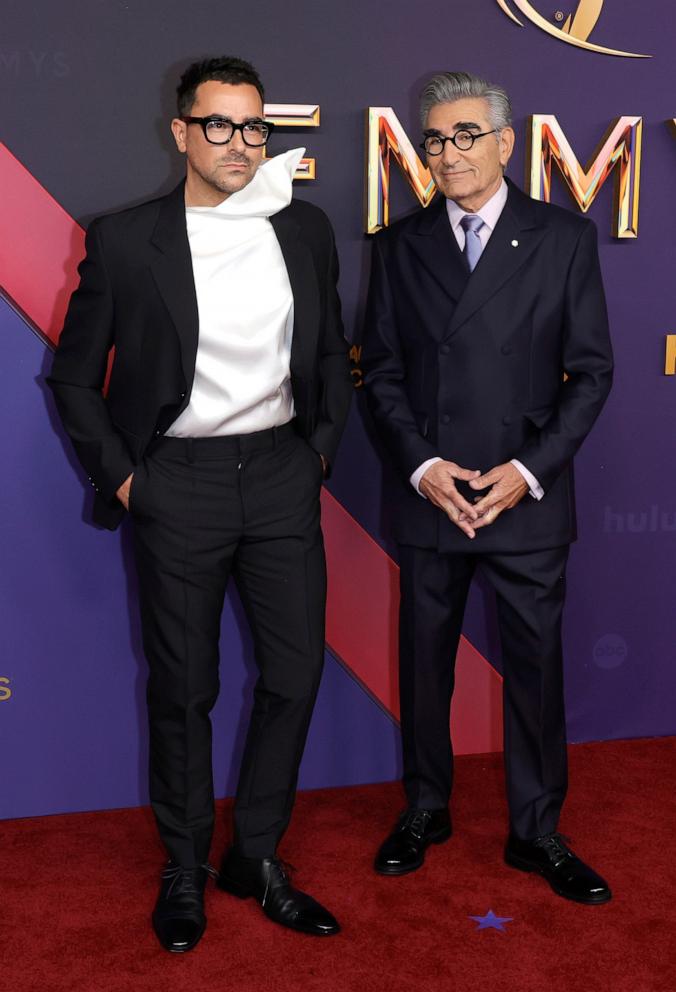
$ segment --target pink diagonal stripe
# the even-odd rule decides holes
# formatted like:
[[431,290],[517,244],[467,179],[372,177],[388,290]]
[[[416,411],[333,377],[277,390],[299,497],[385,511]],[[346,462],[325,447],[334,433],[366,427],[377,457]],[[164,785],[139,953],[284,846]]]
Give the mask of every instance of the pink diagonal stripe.
[[12,154],[0,142],[0,286],[12,301],[51,343],[55,344],[62,326],[70,294],[77,284],[77,265],[84,254],[84,231]]
[[[334,654],[373,698],[397,720],[399,712],[396,657],[397,642],[398,570],[396,564],[334,498],[324,489],[322,496],[323,523],[329,570],[329,592],[327,612],[327,641]],[[56,345],[71,292],[77,286],[77,265],[84,254],[84,231],[0,142],[0,287],[49,343]],[[458,653],[452,721],[455,752],[478,753],[501,749],[501,678],[481,654],[463,637]]]
[[[322,524],[326,547],[329,579],[327,614],[327,642],[330,648],[361,684],[396,720],[399,716],[397,660],[397,617],[399,597],[397,565],[327,490],[322,492]],[[456,661],[456,683],[453,700],[451,725],[455,753],[481,753],[502,750],[502,678],[464,636],[460,644]]]

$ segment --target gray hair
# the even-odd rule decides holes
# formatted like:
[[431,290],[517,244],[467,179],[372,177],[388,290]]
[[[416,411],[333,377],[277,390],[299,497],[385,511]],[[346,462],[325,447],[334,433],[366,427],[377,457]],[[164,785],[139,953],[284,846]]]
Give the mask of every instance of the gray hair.
[[488,107],[488,117],[491,125],[498,133],[507,127],[511,126],[512,120],[511,102],[505,89],[498,85],[492,84],[477,76],[464,72],[443,72],[432,77],[421,92],[420,101],[421,126],[425,127],[428,115],[433,106],[443,103],[449,103],[466,98],[480,98],[486,100]]

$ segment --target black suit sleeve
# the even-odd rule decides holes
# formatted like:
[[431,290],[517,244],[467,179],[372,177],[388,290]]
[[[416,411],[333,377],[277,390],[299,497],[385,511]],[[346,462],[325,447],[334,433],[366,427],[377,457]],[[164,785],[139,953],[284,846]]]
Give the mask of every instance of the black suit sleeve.
[[114,428],[103,395],[103,391],[110,351],[114,343],[114,311],[111,287],[105,261],[98,220],[89,226],[86,238],[86,255],[79,267],[80,282],[71,299],[48,381],[54,393],[58,411],[80,461],[97,491],[108,501],[113,501],[118,488],[135,468],[123,440]]
[[613,363],[606,304],[599,262],[596,229],[592,222],[583,227],[567,274],[562,339],[562,363],[566,378],[561,388],[559,399],[550,417],[514,456],[532,472],[546,492],[573,457],[592,427],[604,404],[612,384]]
[[325,299],[324,304],[325,322],[320,336],[319,369],[320,390],[317,421],[308,442],[327,460],[327,476],[334,460],[342,432],[344,428],[353,392],[353,387],[348,356],[348,346],[344,336],[340,301],[337,288],[339,273],[339,264],[332,227],[326,219],[329,242],[328,262],[325,280]]
[[376,236],[373,246],[372,264],[367,303],[363,345],[361,358],[368,405],[380,435],[390,451],[399,469],[407,480],[425,460],[439,456],[438,450],[421,435],[414,416],[406,389],[406,360],[403,351],[386,263],[381,247],[382,237]]

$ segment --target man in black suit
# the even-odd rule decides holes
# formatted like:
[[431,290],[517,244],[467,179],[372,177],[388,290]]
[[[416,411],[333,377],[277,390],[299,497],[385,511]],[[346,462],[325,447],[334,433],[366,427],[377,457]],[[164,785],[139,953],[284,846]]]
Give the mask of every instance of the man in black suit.
[[[50,377],[60,415],[96,491],[94,519],[112,530],[129,510],[133,524],[145,652],[149,663],[150,795],[160,834],[170,856],[152,919],[163,947],[178,953],[195,947],[205,929],[204,893],[214,819],[210,713],[218,694],[219,634],[225,587],[232,572],[251,626],[259,672],[234,809],[234,845],[224,857],[216,884],[239,897],[254,896],[273,921],[311,934],[329,935],[340,929],[332,915],[310,897],[292,887],[276,848],[290,820],[299,766],[323,665],[326,579],[319,504],[320,486],[335,456],[351,397],[351,378],[336,286],[338,268],[332,229],[324,213],[307,203],[292,200],[292,178],[303,149],[262,161],[272,125],[264,121],[264,89],[254,67],[236,58],[215,58],[189,66],[178,85],[178,113],[171,126],[178,150],[187,156],[187,180],[167,196],[94,221],[89,228],[79,288],[73,294]],[[107,397],[102,394],[109,352],[115,350]]]
[[560,208],[531,200],[502,177],[514,145],[509,98],[504,90],[467,73],[443,73],[432,78],[422,93],[423,146],[440,196],[429,206],[376,235],[362,358],[369,404],[376,426],[398,469],[400,481],[396,496],[396,534],[400,547],[400,685],[405,787],[408,807],[376,856],[376,871],[395,876],[421,867],[427,845],[444,841],[452,834],[448,806],[453,778],[449,718],[455,657],[470,580],[478,565],[496,590],[503,657],[505,757],[510,829],[504,856],[511,867],[542,873],[558,894],[584,903],[601,903],[611,898],[608,884],[571,852],[556,829],[568,782],[562,672],[561,625],[568,547],[576,535],[572,459],[599,414],[612,383],[612,357],[594,224]]

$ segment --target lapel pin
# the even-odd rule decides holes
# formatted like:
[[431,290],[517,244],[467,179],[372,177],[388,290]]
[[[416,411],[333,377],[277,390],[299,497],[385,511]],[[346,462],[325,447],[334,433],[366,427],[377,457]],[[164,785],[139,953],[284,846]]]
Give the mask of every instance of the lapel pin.
[[515,239],[511,241],[512,248],[513,247],[518,247],[519,243],[519,241]]

